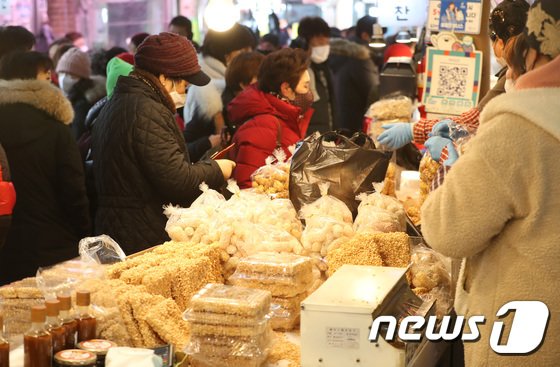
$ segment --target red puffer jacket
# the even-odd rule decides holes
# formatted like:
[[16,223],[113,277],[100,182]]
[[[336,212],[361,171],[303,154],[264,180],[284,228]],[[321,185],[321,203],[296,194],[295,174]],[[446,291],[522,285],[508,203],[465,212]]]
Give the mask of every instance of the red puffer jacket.
[[271,94],[262,92],[254,85],[247,88],[231,101],[228,107],[229,121],[240,126],[232,139],[236,145],[232,152],[232,158],[237,164],[233,176],[240,188],[247,188],[251,187],[250,175],[257,169],[265,164],[265,159],[280,145],[289,157],[288,147],[304,138],[313,112],[311,108],[302,115],[301,109]]

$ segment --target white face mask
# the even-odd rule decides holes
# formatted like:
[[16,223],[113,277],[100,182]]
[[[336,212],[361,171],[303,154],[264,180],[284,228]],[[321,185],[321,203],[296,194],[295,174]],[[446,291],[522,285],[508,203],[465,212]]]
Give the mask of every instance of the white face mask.
[[323,45],[325,46],[320,46],[312,47],[311,52],[311,57],[310,55],[311,60],[315,63],[320,64],[326,61],[328,58],[330,51],[330,45]]
[[169,93],[177,109],[184,107],[186,102],[186,93],[180,93],[176,91],[175,87],[174,85],[174,90],[170,92]]
[[513,79],[509,78],[507,78],[505,84],[504,88],[506,93],[510,92],[514,90],[515,90],[515,82]]
[[80,79],[66,73],[60,73],[58,76],[58,82],[59,86],[66,95],[69,93],[72,88]]

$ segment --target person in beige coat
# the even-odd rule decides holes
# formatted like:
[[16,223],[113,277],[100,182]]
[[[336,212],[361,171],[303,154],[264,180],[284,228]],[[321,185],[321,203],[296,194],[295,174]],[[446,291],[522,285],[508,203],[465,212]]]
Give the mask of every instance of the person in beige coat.
[[[560,275],[560,105],[560,21],[560,8],[555,0],[537,0],[529,12],[527,36],[531,47],[526,59],[528,73],[518,79],[514,90],[496,98],[488,104],[481,117],[481,123],[477,135],[470,144],[467,151],[456,163],[443,184],[428,197],[422,208],[423,230],[427,243],[440,253],[451,257],[464,259],[456,292],[455,306],[458,316],[485,315],[486,323],[479,326],[481,338],[478,342],[465,342],[465,363],[467,367],[549,367],[560,366],[560,292],[557,286]],[[549,309],[548,329],[542,344],[531,355],[499,355],[490,346],[490,336],[499,309],[509,301],[542,301]],[[515,315],[511,313],[501,320],[507,328],[500,344],[508,342],[509,330]]]

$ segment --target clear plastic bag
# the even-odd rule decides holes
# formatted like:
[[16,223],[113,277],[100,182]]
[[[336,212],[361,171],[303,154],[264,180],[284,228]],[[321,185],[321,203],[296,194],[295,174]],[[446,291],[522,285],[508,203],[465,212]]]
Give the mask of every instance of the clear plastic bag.
[[382,99],[372,104],[366,113],[367,117],[377,120],[385,121],[387,120],[410,121],[412,115],[413,107],[411,99],[405,96],[396,96],[398,97]]
[[354,231],[357,233],[363,233],[367,232],[374,233],[379,232],[383,233],[398,232],[402,232],[406,230],[406,213],[402,204],[395,198],[375,192],[371,194],[360,194],[356,199],[362,201],[358,208],[358,214],[354,223]]
[[82,261],[86,263],[92,262],[99,264],[112,264],[126,260],[126,255],[119,245],[110,237],[105,235],[94,237],[88,237],[79,241],[79,253]]
[[328,217],[341,222],[352,223],[352,213],[345,203],[333,196],[328,195],[328,192],[330,184],[328,182],[319,184],[319,188],[321,193],[321,197],[312,203],[307,205],[303,206],[300,212],[300,217],[306,220],[306,221],[314,217]]
[[275,226],[286,231],[299,240],[301,237],[303,230],[303,226],[292,203],[289,199],[277,199],[271,201],[268,206],[262,209],[261,213],[257,219],[257,224],[266,224]]
[[324,257],[327,253],[329,247],[333,242],[342,238],[350,238],[355,234],[350,221],[350,223],[327,216],[312,216],[306,220],[306,226],[302,235],[303,255],[310,255],[317,254]]
[[452,284],[451,279],[451,269],[446,263],[446,259],[431,249],[422,245],[418,245],[413,250],[411,258],[412,264],[407,274],[407,277],[412,291],[425,301],[437,300],[436,305],[436,311],[439,316],[447,314],[450,310],[453,304],[451,289]]
[[230,314],[251,317],[260,317],[264,318],[268,313],[270,308],[271,296],[270,292],[254,289],[226,285],[214,283],[210,283],[198,292],[191,300],[191,307],[194,312],[208,312],[220,314]]
[[251,176],[252,186],[257,193],[262,193],[270,195],[273,198],[288,198],[289,194],[289,166],[286,162],[287,158],[283,149],[279,148],[274,151],[272,156],[269,156],[265,161],[265,165],[256,170]]
[[176,207],[171,205],[164,207],[164,213],[168,218],[165,229],[172,240],[180,242],[189,242],[195,237],[195,233],[198,233],[198,242],[202,236],[207,234],[209,230],[209,223],[213,217],[219,210],[222,205],[226,202],[224,197],[216,191],[211,189],[204,182],[199,187],[202,193],[192,204],[189,208],[184,208]]
[[105,268],[101,265],[95,262],[86,262],[78,260],[70,260],[51,267],[39,268],[36,277],[37,286],[41,291],[46,300],[56,299],[57,295],[63,293],[67,293],[71,294],[83,282],[89,279],[101,279],[105,277]]
[[272,340],[272,334],[269,328],[264,332],[254,336],[243,338],[213,335],[205,336],[191,336],[190,342],[185,351],[189,354],[194,354],[209,355],[224,358],[229,356],[258,358],[265,354],[270,347]]

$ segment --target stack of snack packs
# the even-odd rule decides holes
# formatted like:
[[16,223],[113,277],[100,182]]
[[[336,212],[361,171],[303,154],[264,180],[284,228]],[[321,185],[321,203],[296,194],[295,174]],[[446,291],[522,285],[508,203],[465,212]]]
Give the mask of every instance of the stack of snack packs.
[[361,201],[358,210],[358,214],[354,223],[354,231],[357,233],[363,233],[367,232],[374,233],[379,233],[402,232],[406,231],[406,213],[402,204],[395,198],[381,194],[382,190],[380,188],[382,184],[374,184],[375,192],[371,194],[364,193],[357,196],[357,200]]
[[263,193],[268,195],[272,198],[289,198],[289,175],[290,167],[287,159],[286,154],[282,148],[279,148],[274,151],[272,156],[267,157],[265,161],[265,165],[256,170],[251,176],[253,190],[258,193]]
[[[176,207],[171,205],[164,207],[164,214],[169,218],[165,229],[172,240],[180,242],[188,242],[192,240],[200,241],[200,237],[209,231],[208,223],[218,210],[219,207],[225,202],[225,198],[218,192],[209,188],[207,184],[203,183],[199,187],[202,193],[192,204],[189,208],[184,208]],[[196,233],[199,238],[194,238]]]
[[327,265],[322,259],[327,255],[328,250],[332,243],[341,238],[351,238],[354,233],[352,226],[352,215],[350,210],[344,202],[332,196],[328,195],[329,183],[321,183],[319,186],[321,193],[321,197],[314,202],[303,207],[300,212],[300,217],[305,219],[306,225],[302,235],[303,255],[312,257],[314,263],[322,273],[327,271]]
[[262,252],[240,260],[236,272],[229,279],[230,283],[240,286],[270,291],[272,295],[272,314],[271,323],[274,330],[291,330],[299,324],[300,304],[307,296],[314,282],[315,278],[319,276],[318,272],[314,273],[311,258],[291,254],[281,253]]
[[272,341],[272,334],[269,317],[271,298],[270,292],[262,290],[211,283],[198,292],[191,300],[190,307],[185,313],[184,317],[191,325],[191,338],[186,350],[187,354],[191,355],[191,366],[234,367],[258,367],[262,365],[268,356]]

